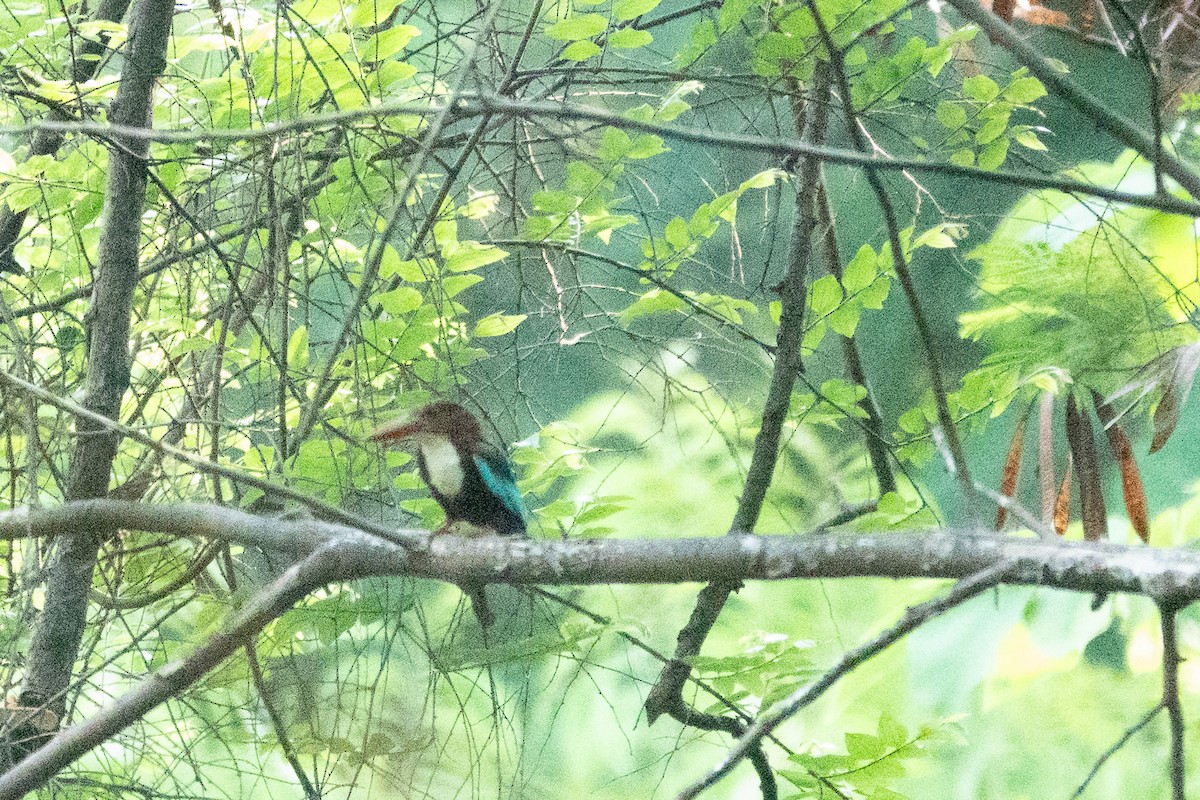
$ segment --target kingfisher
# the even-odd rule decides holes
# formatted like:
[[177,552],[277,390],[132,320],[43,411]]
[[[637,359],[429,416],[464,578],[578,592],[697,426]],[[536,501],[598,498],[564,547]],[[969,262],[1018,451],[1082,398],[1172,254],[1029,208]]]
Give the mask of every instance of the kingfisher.
[[[522,535],[526,534],[525,507],[510,464],[504,452],[485,440],[480,423],[472,413],[457,403],[440,401],[421,407],[413,417],[384,424],[370,435],[371,440],[389,446],[408,440],[416,443],[419,474],[446,515],[445,525],[434,533],[444,533],[457,523],[464,522],[477,529],[500,535]],[[481,625],[486,629],[494,621],[481,586],[463,588],[470,596]]]

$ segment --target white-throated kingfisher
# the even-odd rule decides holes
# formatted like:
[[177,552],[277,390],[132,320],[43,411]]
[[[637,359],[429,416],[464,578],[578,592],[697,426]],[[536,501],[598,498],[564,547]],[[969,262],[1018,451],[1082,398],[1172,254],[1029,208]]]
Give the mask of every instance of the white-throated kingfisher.
[[[499,535],[523,535],[526,531],[524,503],[508,460],[502,450],[493,446],[484,439],[481,425],[474,415],[456,403],[440,401],[424,406],[412,418],[384,424],[370,435],[370,439],[386,446],[410,439],[416,444],[419,473],[446,515],[446,523],[439,532],[444,532],[460,521]],[[480,624],[486,628],[491,624],[492,617],[481,587],[463,587],[471,597]]]

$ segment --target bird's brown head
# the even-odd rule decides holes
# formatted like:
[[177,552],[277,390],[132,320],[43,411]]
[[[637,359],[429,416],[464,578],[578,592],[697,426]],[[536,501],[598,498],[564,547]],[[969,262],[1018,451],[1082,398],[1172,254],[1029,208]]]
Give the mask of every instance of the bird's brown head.
[[482,430],[480,424],[473,414],[458,404],[447,401],[438,401],[422,407],[412,417],[386,423],[375,430],[370,436],[370,440],[387,445],[394,444],[406,439],[423,436],[439,436],[461,444],[472,450],[482,439]]

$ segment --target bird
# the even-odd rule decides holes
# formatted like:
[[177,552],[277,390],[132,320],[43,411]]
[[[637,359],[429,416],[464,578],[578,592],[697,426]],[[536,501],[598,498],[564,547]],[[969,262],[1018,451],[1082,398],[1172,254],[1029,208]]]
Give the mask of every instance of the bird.
[[[486,441],[479,420],[462,405],[447,401],[437,401],[420,408],[414,416],[385,423],[370,434],[370,440],[388,447],[410,440],[416,444],[419,474],[446,515],[446,522],[435,534],[448,533],[457,523],[464,522],[476,529],[500,535],[526,535],[526,509],[510,463],[503,450]],[[485,631],[494,621],[482,586],[463,586],[464,590],[471,598],[476,615]]]

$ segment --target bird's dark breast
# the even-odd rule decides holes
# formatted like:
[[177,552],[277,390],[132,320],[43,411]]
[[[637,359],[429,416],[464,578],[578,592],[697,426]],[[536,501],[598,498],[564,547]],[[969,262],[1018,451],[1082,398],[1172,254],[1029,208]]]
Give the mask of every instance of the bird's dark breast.
[[[464,480],[459,492],[452,496],[443,494],[430,484],[431,493],[445,511],[448,525],[462,520],[474,526],[491,529],[498,535],[523,535],[526,531],[525,520],[519,515],[514,513],[487,487],[479,473],[473,466],[464,464]],[[428,471],[423,456],[418,456],[418,467],[422,479],[429,483]]]

